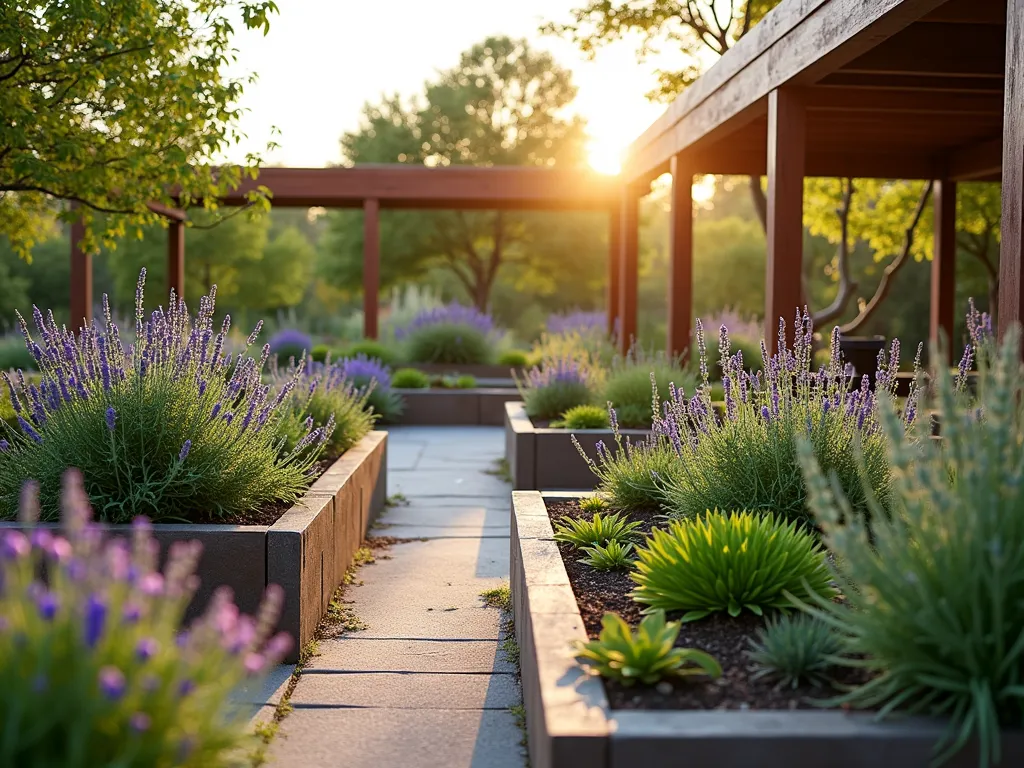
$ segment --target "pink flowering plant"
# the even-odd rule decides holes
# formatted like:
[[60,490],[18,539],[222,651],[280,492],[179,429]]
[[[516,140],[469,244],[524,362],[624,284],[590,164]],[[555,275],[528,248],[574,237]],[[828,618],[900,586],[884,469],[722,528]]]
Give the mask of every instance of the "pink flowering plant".
[[19,314],[20,328],[39,370],[39,383],[3,373],[18,425],[0,436],[0,519],[15,517],[21,486],[30,479],[39,483],[41,515],[45,521],[58,518],[60,478],[67,467],[78,467],[85,477],[85,489],[99,518],[111,522],[127,522],[140,514],[156,520],[224,519],[271,502],[293,502],[308,487],[318,454],[334,428],[331,420],[318,426],[309,421],[292,450],[281,450],[286,439],[280,430],[285,401],[298,382],[301,367],[277,389],[263,382],[261,375],[271,351],[266,345],[258,358],[248,353],[261,327],[256,328],[243,351],[233,355],[225,349],[231,318],[226,315],[218,333],[213,326],[215,289],[202,299],[194,319],[183,301],[171,295],[168,308],[155,310],[148,319],[143,314],[144,269],[136,293],[135,343],[125,348],[105,297],[103,317],[75,334],[35,309],[36,340]]
[[[214,594],[204,615],[182,631],[184,612],[198,585],[194,572],[201,548],[196,541],[172,546],[163,571],[156,569],[158,547],[144,518],[134,521],[130,540],[106,537],[89,519],[90,511],[78,472],[70,471],[64,477],[63,530],[34,526],[28,535],[11,528],[0,535],[0,681],[5,693],[0,699],[0,765],[87,768],[98,766],[191,766],[209,768],[228,765],[248,743],[247,712],[230,700],[233,690],[246,679],[259,676],[283,657],[292,642],[286,634],[271,635],[283,599],[279,587],[269,588],[256,618],[240,615],[226,588]],[[21,520],[30,524],[39,512],[35,486],[27,484],[21,502]]]

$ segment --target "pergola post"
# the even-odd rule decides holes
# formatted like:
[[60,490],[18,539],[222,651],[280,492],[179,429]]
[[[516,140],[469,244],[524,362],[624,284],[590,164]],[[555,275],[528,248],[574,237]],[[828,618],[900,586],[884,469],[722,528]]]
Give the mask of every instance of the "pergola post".
[[377,339],[378,332],[380,265],[379,200],[371,198],[363,201],[364,223],[363,280],[364,338]]
[[689,355],[690,347],[693,283],[693,210],[692,189],[694,170],[684,153],[674,155],[670,162],[672,181],[670,201],[670,233],[668,283],[667,352],[670,357]]
[[168,285],[168,296],[172,291],[179,299],[184,298],[185,284],[185,227],[183,221],[171,219],[168,225],[167,279]]
[[1007,0],[1007,20],[1003,124],[1002,193],[999,298],[997,317],[999,335],[1004,334],[1012,325],[1024,322],[1024,232],[1024,0]]
[[624,185],[622,191],[620,217],[621,240],[619,291],[619,317],[620,321],[619,348],[624,355],[628,351],[637,334],[638,316],[638,261],[639,241],[638,196],[635,189],[629,185]]
[[621,268],[622,240],[621,217],[618,207],[608,211],[608,234],[609,238],[607,282],[607,330],[609,335],[615,335],[618,329],[620,316],[619,311],[619,281]]
[[803,193],[806,159],[806,116],[804,104],[798,93],[790,89],[782,88],[771,91],[768,101],[768,133],[767,164],[768,186],[767,207],[768,211],[765,340],[770,353],[776,351],[779,319],[786,319],[788,338],[793,338],[793,319],[802,299]]
[[92,317],[93,289],[92,256],[81,248],[84,237],[84,224],[78,219],[71,224],[70,260],[70,327],[77,331],[82,325],[91,323]]
[[941,180],[934,185],[934,210],[935,214],[933,259],[931,269],[930,326],[930,343],[936,346],[942,335],[947,341],[946,362],[952,361],[952,338],[954,325],[956,242],[956,219],[957,189],[955,181]]

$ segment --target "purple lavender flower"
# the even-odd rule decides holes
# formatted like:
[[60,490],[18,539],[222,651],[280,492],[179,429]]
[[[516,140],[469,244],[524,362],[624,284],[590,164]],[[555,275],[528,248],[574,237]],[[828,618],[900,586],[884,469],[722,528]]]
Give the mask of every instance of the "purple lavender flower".
[[147,732],[151,726],[151,720],[150,716],[142,712],[135,712],[129,719],[129,725],[132,731],[139,733]]
[[[295,329],[282,329],[268,339],[271,354],[281,354],[281,353],[298,358],[304,350],[308,352],[312,347],[312,342],[309,336]],[[255,342],[255,338],[251,337],[250,345]]]
[[188,455],[192,445],[192,441],[188,438],[183,444],[178,456],[179,463],[183,463],[186,459]]
[[553,334],[561,334],[578,333],[584,335],[594,333],[602,334],[606,331],[607,319],[605,313],[601,311],[587,311],[578,310],[565,314],[553,314],[549,316],[546,325],[547,332]]
[[178,688],[178,695],[183,698],[187,696],[195,690],[195,684],[192,680],[187,679],[180,681]]
[[42,589],[36,598],[36,603],[39,614],[43,620],[48,622],[53,620],[58,609],[58,601],[56,596],[48,590]]
[[577,359],[567,356],[546,360],[543,367],[534,367],[525,373],[526,386],[537,389],[558,384],[577,384],[588,385],[590,380],[589,372]]
[[96,645],[103,633],[108,609],[105,601],[95,595],[90,595],[86,603],[84,614],[84,639],[87,647],[92,648]]
[[17,418],[18,423],[24,433],[35,442],[39,444],[43,442],[42,438],[29,422],[19,415]]
[[112,433],[115,429],[116,417],[116,412],[113,406],[109,406],[106,410],[105,417],[107,427]]
[[31,549],[31,545],[27,537],[19,531],[13,530],[6,532],[0,542],[0,557],[6,560],[16,560],[28,555]]
[[761,415],[763,419],[767,422],[771,422],[771,415],[769,410],[767,406],[762,406],[761,411]]
[[10,449],[10,444],[8,440],[4,439],[0,439],[0,452],[6,452]]
[[490,316],[475,308],[453,303],[441,307],[421,311],[406,327],[396,330],[396,337],[400,339],[404,338],[414,331],[433,325],[452,325],[469,327],[482,334],[489,335],[494,329],[494,321]]
[[127,603],[124,607],[122,613],[122,618],[125,624],[129,625],[137,623],[140,619],[142,614],[141,608],[135,603]]
[[106,698],[112,701],[118,701],[123,695],[126,688],[126,682],[125,677],[121,670],[114,666],[108,665],[100,669],[98,676],[98,681],[100,690]]
[[337,373],[327,373],[327,381],[331,389],[340,383],[337,378],[338,374],[343,378],[354,383],[359,387],[366,387],[371,381],[375,383],[375,389],[382,391],[390,390],[391,383],[391,368],[382,363],[379,359],[370,357],[362,352],[353,357],[343,359],[331,366],[331,370]]
[[135,656],[139,661],[144,662],[152,658],[159,650],[159,644],[157,640],[150,637],[141,639],[136,645]]

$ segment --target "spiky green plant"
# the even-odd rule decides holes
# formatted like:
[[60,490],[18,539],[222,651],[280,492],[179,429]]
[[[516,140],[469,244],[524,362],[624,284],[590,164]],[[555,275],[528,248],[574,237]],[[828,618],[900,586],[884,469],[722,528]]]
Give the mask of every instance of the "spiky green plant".
[[600,512],[608,508],[608,502],[603,497],[596,495],[592,495],[581,499],[579,502],[580,509],[585,512],[594,513]]
[[821,685],[827,682],[830,670],[834,668],[837,658],[843,651],[842,639],[832,626],[808,614],[780,615],[769,618],[764,628],[758,630],[756,639],[751,638],[748,655],[755,669],[754,678],[768,677],[777,680],[779,685],[795,687],[804,682],[814,685]]
[[634,545],[630,542],[622,543],[614,539],[603,545],[594,545],[580,548],[585,556],[579,561],[598,570],[613,570],[627,568],[633,561]]
[[1001,762],[1000,728],[1024,725],[1024,484],[1024,382],[1019,357],[1019,330],[1009,331],[991,366],[982,363],[976,408],[960,409],[952,377],[945,369],[937,371],[935,384],[942,427],[941,444],[912,442],[903,435],[892,402],[883,407],[883,423],[893,470],[891,515],[879,514],[875,504],[869,525],[834,481],[822,472],[809,445],[801,443],[801,458],[807,478],[811,505],[822,526],[826,545],[839,556],[835,576],[846,593],[849,609],[821,603],[814,612],[845,634],[849,649],[874,676],[838,700],[855,707],[879,708],[879,718],[896,710],[948,717],[948,729],[936,749],[937,760],[947,759],[970,741],[977,740],[981,768]]
[[631,575],[637,585],[632,594],[635,601],[646,606],[646,613],[659,609],[685,611],[683,622],[698,619],[718,611],[726,611],[735,618],[746,608],[759,616],[768,608],[786,609],[793,605],[792,596],[805,600],[816,594],[827,600],[834,595],[824,550],[811,534],[796,524],[772,513],[761,515],[748,512],[722,513],[716,510],[691,520],[675,520],[665,529],[655,528],[643,546],[638,547],[636,569]]
[[616,680],[629,687],[637,682],[650,685],[668,676],[706,675],[715,678],[721,676],[721,667],[713,657],[701,650],[673,647],[681,628],[679,622],[667,622],[664,611],[658,611],[642,620],[635,633],[621,617],[613,613],[606,613],[602,620],[602,629],[597,640],[587,642],[577,641],[575,645],[578,660],[603,677]]
[[575,430],[590,429],[608,429],[610,425],[609,417],[606,409],[596,405],[578,405],[565,411],[560,421],[552,423],[552,426]]
[[554,541],[571,544],[575,548],[606,544],[611,541],[625,542],[639,538],[638,530],[641,524],[637,522],[631,522],[621,513],[614,513],[603,516],[596,512],[591,520],[568,518],[556,525],[554,531]]

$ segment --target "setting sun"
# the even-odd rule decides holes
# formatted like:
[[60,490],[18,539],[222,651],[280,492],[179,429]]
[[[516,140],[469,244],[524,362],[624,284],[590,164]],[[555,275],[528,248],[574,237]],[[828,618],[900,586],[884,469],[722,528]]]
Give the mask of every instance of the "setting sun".
[[609,141],[594,140],[589,143],[588,150],[588,162],[595,171],[607,175],[618,175],[621,169],[621,159],[623,152],[622,146]]

